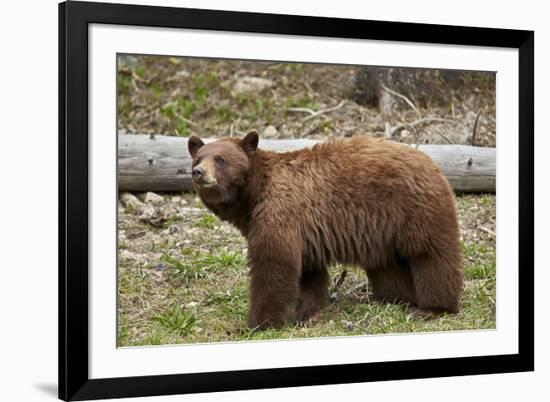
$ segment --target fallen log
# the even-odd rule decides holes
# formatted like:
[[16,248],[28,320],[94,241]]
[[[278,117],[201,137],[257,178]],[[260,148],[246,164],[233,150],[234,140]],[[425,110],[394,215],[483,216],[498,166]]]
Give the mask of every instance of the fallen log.
[[[191,165],[192,161],[187,150],[187,139],[182,137],[138,135],[118,135],[118,190],[136,192],[154,191],[163,192],[193,191],[191,180]],[[421,145],[417,148],[426,153],[440,166],[444,174],[448,179],[455,192],[495,192],[496,172],[496,153],[495,148],[476,147],[463,145]],[[269,140],[261,139],[259,145],[262,149],[282,152],[295,150],[314,145],[319,141],[308,139]]]

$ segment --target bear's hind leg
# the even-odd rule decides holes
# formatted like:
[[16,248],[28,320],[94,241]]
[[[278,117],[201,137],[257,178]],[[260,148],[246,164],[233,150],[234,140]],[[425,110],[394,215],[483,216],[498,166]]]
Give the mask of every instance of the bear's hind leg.
[[401,302],[417,304],[417,299],[410,269],[407,267],[396,266],[398,267],[389,266],[367,271],[367,275],[369,283],[374,299],[384,302],[397,303]]
[[320,311],[328,299],[329,274],[325,268],[319,268],[315,269],[302,271],[300,282],[300,292],[296,308],[296,319],[299,324],[313,323],[317,321],[319,317]]
[[449,258],[443,253],[439,254],[434,252],[411,260],[411,270],[418,299],[418,308],[428,312],[438,312],[445,311],[451,313],[458,313],[463,284],[463,274],[460,265],[460,256],[453,258]]

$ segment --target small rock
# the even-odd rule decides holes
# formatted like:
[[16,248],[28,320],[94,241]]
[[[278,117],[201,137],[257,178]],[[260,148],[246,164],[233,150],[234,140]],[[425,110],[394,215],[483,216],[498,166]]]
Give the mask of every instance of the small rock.
[[197,306],[199,303],[195,301],[192,301],[190,302],[186,305],[189,309],[190,308]]
[[159,227],[163,225],[167,218],[162,208],[158,209],[151,205],[146,205],[143,210],[139,218],[143,222]]
[[236,94],[252,93],[256,93],[273,86],[273,81],[268,79],[249,76],[245,76],[236,81],[233,87],[233,92]]
[[167,266],[163,263],[158,263],[160,264],[155,265],[155,267],[154,267],[156,271],[161,271],[165,269],[166,267]]
[[135,239],[143,236],[147,233],[146,232],[145,230],[133,227],[126,229],[126,237],[129,239]]
[[142,202],[144,202],[146,193],[136,193],[135,196]]
[[169,234],[176,234],[180,232],[180,227],[176,224],[174,224],[169,227]]
[[165,199],[161,196],[153,192],[147,192],[145,195],[144,202],[150,204],[158,204],[163,202],[164,200]]
[[353,322],[344,320],[342,322],[345,326],[348,331],[353,331],[355,327]]
[[180,203],[182,199],[181,198],[180,196],[174,196],[171,198],[171,202],[174,203]]
[[275,138],[279,136],[279,132],[277,130],[274,126],[270,125],[271,126],[267,126],[263,133],[263,136],[266,138]]
[[175,73],[176,77],[181,78],[188,78],[190,75],[191,74],[187,71],[185,70],[181,70]]
[[410,133],[409,131],[404,129],[400,133],[401,138],[405,138],[409,137]]
[[130,212],[134,212],[138,211],[143,207],[143,203],[135,196],[133,194],[126,192],[124,192],[119,195],[119,198],[121,202],[129,211]]
[[144,221],[152,219],[156,214],[157,213],[156,209],[152,206],[149,206],[145,207],[142,213],[139,218]]
[[330,302],[336,302],[338,299],[338,294],[337,292],[333,292],[330,296],[329,298]]
[[164,207],[164,211],[167,216],[170,216],[177,215],[179,211],[178,210],[173,204],[168,204]]

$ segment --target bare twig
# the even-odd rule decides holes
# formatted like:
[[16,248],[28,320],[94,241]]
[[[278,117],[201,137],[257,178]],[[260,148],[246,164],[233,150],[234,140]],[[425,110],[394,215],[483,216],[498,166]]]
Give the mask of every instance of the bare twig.
[[303,119],[304,123],[319,116],[323,114],[329,113],[337,110],[343,107],[346,103],[345,99],[344,101],[342,101],[337,105],[333,107],[328,108],[317,111],[312,110],[312,109],[300,107],[292,107],[287,109],[288,112],[300,112],[307,113],[310,115]]
[[307,136],[311,134],[321,126],[321,124],[311,124],[304,132],[300,134],[301,139],[302,138]]
[[157,74],[153,74],[152,76],[147,79],[145,79],[140,76],[134,71],[132,71],[131,74],[132,78],[137,81],[146,85],[149,85],[157,76]]
[[474,123],[472,128],[471,141],[471,145],[474,146],[475,144],[475,139],[477,127],[481,113],[481,112],[482,111],[478,112],[475,118]]
[[412,126],[415,127],[422,124],[435,123],[452,123],[457,124],[457,122],[453,120],[443,118],[429,117],[427,118],[422,118],[413,122],[400,124],[397,125],[392,128],[392,135],[393,135],[398,131],[408,126]]
[[[346,297],[348,297],[361,300],[365,297],[370,302],[369,294],[368,289],[368,284],[366,283],[360,283],[347,291],[345,294]],[[366,296],[360,296],[356,294],[359,292],[363,293],[362,292],[364,291]]]
[[345,99],[344,101],[342,101],[337,105],[336,106],[320,110],[312,114],[304,119],[304,122],[315,118],[323,114],[333,112],[342,108],[346,103]]
[[336,281],[334,287],[336,289],[340,287],[343,283],[347,275],[347,270],[343,270]]
[[423,118],[407,124],[410,124],[414,126],[415,126],[428,123],[456,123],[454,120],[444,118],[432,117],[426,117],[428,118]]
[[292,107],[287,109],[288,112],[300,112],[309,113],[310,115],[314,115],[317,113],[311,109],[307,108],[299,107]]
[[382,84],[382,89],[395,96],[405,101],[417,114],[420,119],[421,117],[421,113],[411,100],[405,96],[393,90]]
[[409,127],[412,131],[416,141],[416,150],[422,141],[423,140],[423,136],[419,136],[418,133],[417,129],[414,126],[407,123],[404,124]]
[[387,138],[393,137],[392,136],[394,132],[391,127],[391,125],[389,122],[385,122],[384,128],[385,126],[384,132],[384,136]]
[[133,71],[132,72],[131,74],[133,79],[137,81],[142,82],[142,83],[146,81],[145,80]]
[[496,233],[493,231],[483,226],[480,226],[479,229],[493,236],[496,236]]
[[448,137],[439,130],[438,129],[434,129],[435,132],[443,138],[450,144],[454,144]]
[[363,283],[365,282],[357,284],[353,289],[351,289],[350,293],[354,293],[360,291],[368,291],[368,288],[367,283]]
[[192,126],[197,127],[198,125],[198,124],[182,116],[180,116],[177,118],[184,122]]
[[131,81],[133,87],[136,92],[141,92],[141,91],[137,84],[136,85],[136,81],[137,80],[133,79]]

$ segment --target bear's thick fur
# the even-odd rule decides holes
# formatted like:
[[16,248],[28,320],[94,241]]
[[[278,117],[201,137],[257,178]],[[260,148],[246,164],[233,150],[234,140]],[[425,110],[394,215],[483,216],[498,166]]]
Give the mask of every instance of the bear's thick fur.
[[407,302],[424,311],[443,311],[458,313],[463,286],[463,268],[454,195],[446,179],[432,160],[422,152],[401,144],[362,136],[328,141],[308,149],[284,153],[269,152],[257,149],[258,137],[257,132],[250,132],[244,139],[226,138],[207,144],[194,135],[188,140],[189,151],[193,158],[193,183],[203,203],[219,217],[234,224],[247,239],[251,279],[250,292],[249,326],[253,328],[283,325],[288,306],[296,305],[296,319],[300,322],[316,320],[326,300],[329,281],[327,266],[335,262],[360,266],[366,270],[373,295],[380,300],[391,302]]

